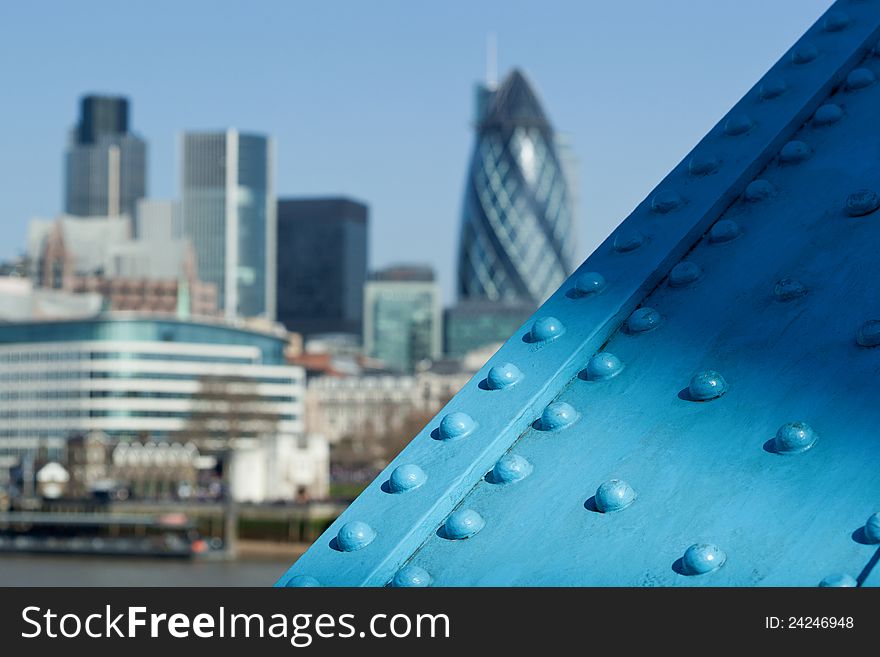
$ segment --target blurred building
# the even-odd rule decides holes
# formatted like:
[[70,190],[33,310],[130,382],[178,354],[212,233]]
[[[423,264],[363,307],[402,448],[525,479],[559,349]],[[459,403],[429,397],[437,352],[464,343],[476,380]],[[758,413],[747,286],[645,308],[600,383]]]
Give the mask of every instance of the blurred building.
[[144,198],[139,200],[136,206],[133,225],[133,235],[137,240],[152,241],[166,239],[178,239],[181,235],[181,230],[179,214],[179,203],[173,200]]
[[361,334],[362,326],[364,285],[367,277],[368,209],[365,204],[346,198],[310,198],[306,199],[282,199],[278,201],[277,282],[277,319],[289,329],[307,337],[315,334],[338,333]]
[[65,213],[78,216],[103,216],[125,214],[134,216],[136,202],[147,194],[147,147],[144,140],[132,133],[129,126],[129,104],[127,98],[95,95],[87,95],[80,100],[80,119],[71,131],[65,159]]
[[86,218],[63,216],[50,220],[35,219],[29,224],[28,259],[31,279],[36,287],[73,293],[95,293],[102,296],[110,310],[145,311],[182,315],[209,316],[217,313],[217,292],[215,286],[203,282],[198,274],[195,255],[189,240],[175,239],[159,230],[155,224],[144,239],[132,239],[131,218],[124,216]]
[[17,276],[0,276],[0,322],[27,321],[37,319],[85,318],[97,315],[103,309],[104,299],[99,293],[77,293],[34,286],[31,279]]
[[421,361],[438,359],[442,352],[442,315],[439,286],[430,267],[405,265],[391,267],[375,272],[365,286],[364,313],[364,353],[368,356],[379,360],[392,370],[400,372],[412,372]]
[[182,135],[181,154],[181,232],[194,244],[200,276],[217,287],[219,304],[227,318],[264,316],[270,319],[275,318],[276,250],[276,206],[273,187],[273,160],[272,143],[269,137],[230,130],[219,132],[192,132]]
[[310,463],[318,497],[329,464],[321,461],[322,437],[304,438],[303,412],[304,372],[283,362],[286,337],[281,330],[270,332],[218,322],[192,322],[117,312],[89,320],[37,321],[0,325],[0,455],[33,460],[61,458],[71,435],[102,432],[111,443],[147,442],[192,443],[203,453],[231,456],[234,474],[236,460],[246,461],[247,485],[233,475],[233,493],[240,499],[255,500],[292,498],[303,484],[302,463]]
[[458,298],[540,304],[559,286],[572,271],[575,252],[572,181],[574,170],[569,148],[558,151],[558,141],[534,90],[522,72],[514,69],[498,87],[481,85],[477,89],[476,118],[476,139],[465,187],[458,265]]
[[494,343],[504,343],[531,315],[536,308],[529,302],[495,302],[482,299],[471,299],[462,301],[444,311],[444,322],[445,356],[452,358],[459,358],[470,352]]

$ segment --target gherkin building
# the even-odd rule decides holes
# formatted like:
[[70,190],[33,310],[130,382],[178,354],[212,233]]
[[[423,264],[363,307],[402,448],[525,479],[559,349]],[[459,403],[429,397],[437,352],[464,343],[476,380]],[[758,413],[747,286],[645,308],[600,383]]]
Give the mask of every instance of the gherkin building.
[[545,114],[535,92],[522,72],[515,69],[495,88],[480,85],[477,90],[476,137],[464,194],[458,268],[458,293],[461,300],[481,299],[486,301],[540,304],[571,274],[574,255],[573,179],[567,156]]

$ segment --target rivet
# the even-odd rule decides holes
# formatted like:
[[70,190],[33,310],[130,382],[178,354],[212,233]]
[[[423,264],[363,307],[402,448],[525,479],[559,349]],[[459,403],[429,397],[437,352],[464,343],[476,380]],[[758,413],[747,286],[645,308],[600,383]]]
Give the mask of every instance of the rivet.
[[576,421],[578,414],[572,406],[565,402],[557,401],[549,404],[542,413],[540,420],[540,429],[544,431],[556,431],[567,427]]
[[726,553],[714,544],[693,544],[686,550],[682,559],[682,566],[686,575],[700,575],[715,571],[721,567],[726,561]]
[[794,140],[785,144],[780,151],[779,158],[780,162],[786,164],[791,164],[803,161],[809,157],[811,153],[810,147],[802,141]]
[[544,342],[552,340],[558,337],[564,333],[565,329],[563,325],[557,318],[547,316],[537,319],[532,326],[530,333],[530,337],[533,342]]
[[487,384],[490,389],[495,390],[501,390],[512,386],[521,380],[524,375],[516,366],[510,363],[505,363],[491,367],[487,376]]
[[283,585],[288,588],[313,587],[321,587],[320,582],[314,577],[306,575],[297,575],[292,577]]
[[669,275],[668,280],[670,286],[677,288],[687,286],[700,278],[702,272],[699,266],[689,261],[682,261],[674,266]]
[[711,174],[717,171],[720,166],[720,161],[714,154],[697,154],[690,159],[688,167],[690,174],[696,176],[703,176]]
[[503,484],[512,483],[523,479],[532,473],[533,467],[531,463],[521,456],[514,454],[505,454],[495,465],[492,472],[494,483]]
[[737,238],[740,234],[740,229],[738,225],[735,221],[728,219],[722,219],[715,223],[709,231],[709,241],[712,243],[721,243],[728,242]]
[[427,481],[427,476],[423,470],[416,464],[405,464],[397,467],[392,473],[389,479],[388,488],[394,493],[401,493],[409,491],[419,487]]
[[586,369],[587,377],[591,380],[606,380],[614,377],[622,371],[623,365],[619,359],[613,354],[606,352],[599,352],[592,357],[588,362]]
[[578,294],[582,295],[599,294],[606,286],[606,280],[599,272],[587,272],[578,276],[575,285],[575,289]]
[[867,215],[877,210],[880,206],[880,196],[872,190],[863,189],[854,192],[847,197],[846,204],[846,210],[849,215],[855,217]]
[[635,490],[625,481],[618,479],[612,479],[600,485],[595,494],[595,503],[598,510],[604,513],[610,513],[624,509],[631,505],[635,500],[637,496]]
[[479,513],[470,509],[461,509],[452,513],[446,520],[444,524],[444,529],[445,537],[451,540],[459,540],[468,538],[474,535],[482,529],[485,525],[485,521]]
[[622,228],[616,232],[613,244],[614,250],[621,253],[633,251],[642,245],[646,239],[637,229]]
[[788,423],[779,428],[774,439],[774,446],[777,453],[782,454],[794,454],[801,453],[809,449],[816,443],[818,436],[810,426],[802,422]]
[[796,45],[791,55],[791,59],[794,64],[801,65],[811,62],[818,56],[819,52],[817,47],[813,43],[804,42]]
[[367,523],[360,521],[350,521],[341,527],[336,538],[337,545],[340,550],[346,552],[352,552],[362,549],[371,543],[376,538],[376,532]]
[[407,587],[426,587],[430,586],[432,579],[427,571],[417,566],[409,565],[403,567],[396,573],[391,582],[391,586],[396,588]]
[[836,32],[844,29],[850,24],[850,18],[846,13],[838,11],[832,11],[827,14],[825,19],[823,22],[823,29],[827,32]]
[[652,211],[661,214],[665,214],[680,207],[684,202],[681,196],[673,190],[667,189],[656,193],[652,199],[651,205]]
[[833,574],[824,578],[819,584],[820,587],[840,587],[844,588],[857,587],[859,582],[849,574]]
[[775,77],[766,79],[761,85],[759,89],[759,95],[761,99],[768,100],[776,98],[782,95],[787,90],[787,86],[783,78]]
[[784,278],[776,282],[774,289],[774,295],[776,299],[783,302],[787,302],[804,296],[808,293],[805,286],[797,280],[790,278]]
[[849,90],[858,90],[863,89],[872,85],[876,82],[876,76],[870,69],[864,68],[856,68],[847,75],[846,81],[846,85]]
[[860,328],[858,332],[857,339],[858,344],[864,347],[874,347],[880,344],[880,320],[867,320]]
[[719,372],[712,370],[707,370],[698,373],[691,378],[688,388],[688,392],[692,400],[697,401],[706,401],[715,399],[723,395],[728,389],[728,385],[723,377]]
[[833,124],[839,121],[843,116],[843,110],[839,105],[832,103],[828,103],[819,107],[814,114],[813,119],[813,124],[817,126],[825,126]]
[[439,438],[442,440],[450,440],[462,438],[472,433],[476,426],[476,422],[468,414],[461,412],[453,412],[445,416],[441,421],[439,428]]
[[756,202],[770,198],[775,192],[774,186],[768,181],[764,179],[756,179],[750,183],[746,188],[744,195],[745,200],[752,202]]
[[659,312],[652,308],[648,307],[643,307],[635,310],[629,317],[626,322],[626,328],[629,333],[640,333],[650,331],[656,328],[660,323],[662,318]]
[[866,540],[871,543],[880,543],[880,512],[876,512],[869,517],[866,522],[864,528],[864,535]]
[[729,136],[736,136],[744,134],[754,127],[754,122],[748,115],[740,113],[729,115],[724,125],[724,133]]

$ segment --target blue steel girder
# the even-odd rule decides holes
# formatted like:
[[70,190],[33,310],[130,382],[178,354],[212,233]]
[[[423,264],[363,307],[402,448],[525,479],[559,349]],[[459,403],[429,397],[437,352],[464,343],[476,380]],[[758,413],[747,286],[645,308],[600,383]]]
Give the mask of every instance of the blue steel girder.
[[876,585],[880,521],[865,523],[880,507],[877,381],[880,363],[880,324],[864,324],[880,315],[874,282],[880,278],[880,120],[879,1],[837,2],[658,186],[289,570],[278,585],[586,585],[815,585],[820,583]]

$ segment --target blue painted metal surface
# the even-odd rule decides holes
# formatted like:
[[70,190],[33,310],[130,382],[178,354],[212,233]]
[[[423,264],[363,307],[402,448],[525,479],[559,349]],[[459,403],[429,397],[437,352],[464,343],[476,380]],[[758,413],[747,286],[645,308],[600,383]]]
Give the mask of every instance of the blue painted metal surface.
[[[323,585],[624,585],[629,586],[880,585],[877,513],[880,509],[880,409],[875,391],[880,369],[880,303],[875,288],[880,276],[880,217],[876,195],[880,190],[880,1],[840,2],[834,5],[514,336],[280,580],[279,585],[318,581]],[[388,486],[399,466],[418,465],[421,484],[401,496]]]

